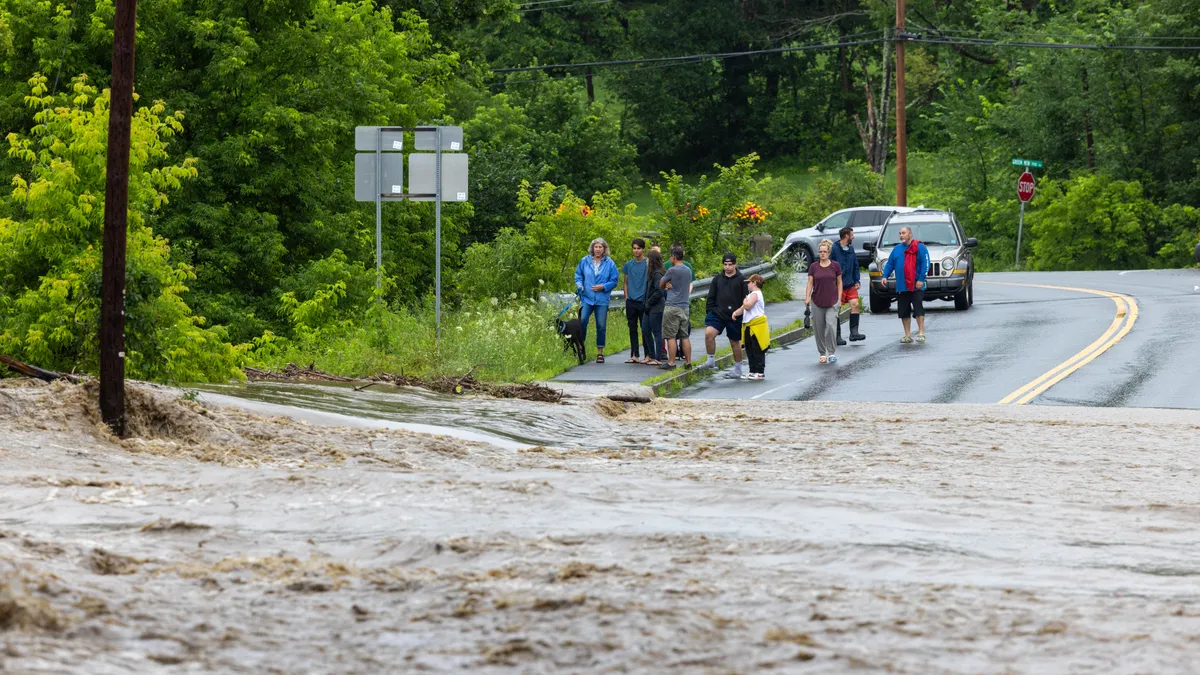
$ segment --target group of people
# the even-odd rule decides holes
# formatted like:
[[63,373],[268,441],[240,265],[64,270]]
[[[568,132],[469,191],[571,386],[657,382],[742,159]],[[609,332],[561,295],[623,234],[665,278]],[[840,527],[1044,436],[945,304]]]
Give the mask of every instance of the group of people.
[[[818,261],[809,266],[806,294],[806,310],[810,311],[820,363],[837,363],[836,348],[848,344],[842,339],[838,314],[842,305],[850,305],[850,341],[863,341],[866,336],[860,332],[860,268],[853,244],[854,236],[852,228],[846,227],[839,231],[839,241],[823,240],[818,247]],[[895,271],[899,314],[904,330],[901,343],[925,343],[923,297],[930,256],[924,244],[914,239],[910,228],[904,226],[899,233],[901,244],[893,248],[882,271],[881,284],[886,288],[889,276]],[[911,336],[911,322],[914,317],[917,323],[918,333],[915,339]]]
[[[575,283],[582,305],[580,319],[585,338],[590,319],[595,316],[597,363],[603,363],[607,332],[607,318],[610,296],[622,276],[631,353],[625,363],[650,365],[665,369],[692,366],[690,299],[694,286],[694,269],[684,258],[684,248],[679,245],[672,246],[666,263],[658,245],[647,250],[644,239],[634,239],[631,243],[633,257],[619,271],[610,256],[608,243],[602,237],[591,241],[588,255],[581,259],[575,271]],[[762,290],[763,278],[756,274],[746,278],[738,269],[735,255],[728,253],[723,256],[722,273],[712,279],[706,302],[705,345],[708,358],[702,367],[715,368],[716,339],[723,331],[730,341],[735,363],[727,378],[763,379],[769,336]],[[744,367],[743,356],[749,356],[748,368]]]
[[[619,272],[604,238],[596,238],[575,270],[575,282],[582,305],[580,318],[585,340],[590,318],[595,316],[597,363],[603,363],[610,295],[622,277],[631,354],[626,363],[651,365],[666,369],[676,368],[681,358],[685,367],[692,367],[690,296],[694,286],[694,269],[685,259],[683,246],[672,246],[666,263],[658,246],[647,249],[644,239],[632,240],[632,257]],[[730,342],[734,363],[726,378],[764,380],[765,356],[770,340],[762,291],[763,278],[758,273],[746,278],[738,268],[735,254],[724,254],[721,273],[712,278],[706,299],[705,344],[707,359],[701,367],[715,369],[717,338],[723,333]],[[837,363],[836,347],[844,345],[838,314],[842,305],[850,305],[849,341],[861,341],[867,337],[860,331],[860,267],[853,243],[853,228],[840,229],[838,243],[825,239],[818,246],[818,260],[809,266],[805,302],[811,317],[820,363]],[[882,273],[883,286],[895,271],[899,313],[904,329],[903,343],[925,343],[923,295],[929,261],[928,252],[907,227],[900,229],[901,244],[893,249]],[[911,335],[911,319],[915,317],[919,331],[915,339]],[[748,357],[748,370],[742,366]]]

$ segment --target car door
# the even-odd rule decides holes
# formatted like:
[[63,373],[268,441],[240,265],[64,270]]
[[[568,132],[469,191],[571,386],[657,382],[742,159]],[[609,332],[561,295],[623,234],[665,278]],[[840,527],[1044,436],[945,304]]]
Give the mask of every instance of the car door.
[[850,225],[853,229],[855,238],[854,246],[860,259],[865,259],[869,257],[868,253],[863,247],[866,242],[875,242],[881,228],[892,211],[881,209],[861,209],[855,211]]

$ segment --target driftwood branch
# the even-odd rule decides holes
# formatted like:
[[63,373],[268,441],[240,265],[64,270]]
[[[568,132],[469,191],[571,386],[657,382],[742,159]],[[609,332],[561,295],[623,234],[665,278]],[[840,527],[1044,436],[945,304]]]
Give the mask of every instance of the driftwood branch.
[[48,382],[61,379],[73,382],[78,382],[82,379],[77,376],[70,374],[47,370],[24,363],[11,357],[0,355],[0,363],[6,366],[13,371],[29,377],[43,380]]

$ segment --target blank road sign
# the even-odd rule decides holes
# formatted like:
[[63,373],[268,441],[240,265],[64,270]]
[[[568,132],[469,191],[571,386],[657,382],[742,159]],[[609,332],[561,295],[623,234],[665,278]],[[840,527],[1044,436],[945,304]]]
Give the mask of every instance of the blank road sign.
[[[440,126],[442,133],[442,152],[459,152],[464,150],[462,128],[457,126]],[[436,150],[435,131],[417,131],[414,135],[414,146],[415,150],[430,151]]]
[[[442,200],[446,202],[468,202],[468,155],[463,153],[442,155]],[[436,189],[436,155],[432,154],[413,154],[409,155],[409,194],[433,194]],[[426,198],[413,198],[413,201],[433,201],[432,197]]]
[[[355,200],[373,202],[379,193],[376,181],[375,168],[376,153],[363,153],[355,154]],[[383,193],[404,193],[403,168],[403,155],[398,153],[384,153],[380,156],[383,161]],[[387,197],[383,201],[402,201],[400,197]]]
[[[381,127],[373,126],[357,126],[355,130],[355,150],[360,152],[367,151],[375,151],[379,143],[379,131]],[[394,152],[403,150],[403,131],[384,131],[382,151],[387,152]]]

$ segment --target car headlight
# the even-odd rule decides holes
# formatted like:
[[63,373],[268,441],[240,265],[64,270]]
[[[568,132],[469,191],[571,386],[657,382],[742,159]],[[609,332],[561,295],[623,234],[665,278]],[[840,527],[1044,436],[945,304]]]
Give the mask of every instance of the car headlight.
[[952,257],[946,257],[941,262],[941,276],[949,276],[954,270],[956,263],[955,259]]

